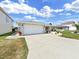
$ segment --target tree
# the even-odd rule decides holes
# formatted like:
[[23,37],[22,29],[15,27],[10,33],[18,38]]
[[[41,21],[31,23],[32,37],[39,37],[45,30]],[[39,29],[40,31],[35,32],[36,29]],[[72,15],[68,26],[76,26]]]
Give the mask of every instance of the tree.
[[79,29],[79,24],[75,24],[75,25],[77,29],[78,31]]
[[49,25],[52,25],[52,23],[49,23]]

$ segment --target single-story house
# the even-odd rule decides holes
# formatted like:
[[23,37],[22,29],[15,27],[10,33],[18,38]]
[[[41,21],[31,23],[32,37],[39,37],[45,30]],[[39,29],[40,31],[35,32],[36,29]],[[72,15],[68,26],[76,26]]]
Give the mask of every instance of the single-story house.
[[73,31],[77,30],[76,25],[75,27],[75,22],[73,21],[67,21],[69,22],[65,22],[60,25],[61,28],[67,30]]
[[19,31],[24,35],[37,34],[44,33],[48,31],[50,32],[50,25],[47,25],[43,23],[39,22],[32,21],[29,21],[25,22],[17,22],[19,27]]
[[0,35],[7,33],[12,31],[13,26],[12,22],[13,22],[12,18],[0,7]]

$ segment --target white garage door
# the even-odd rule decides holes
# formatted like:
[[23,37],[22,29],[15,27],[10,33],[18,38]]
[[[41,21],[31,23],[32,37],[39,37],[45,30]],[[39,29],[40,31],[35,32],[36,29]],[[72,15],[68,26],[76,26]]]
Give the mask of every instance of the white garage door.
[[24,28],[24,34],[31,34],[44,33],[45,32],[44,27],[45,26],[37,25],[25,25]]

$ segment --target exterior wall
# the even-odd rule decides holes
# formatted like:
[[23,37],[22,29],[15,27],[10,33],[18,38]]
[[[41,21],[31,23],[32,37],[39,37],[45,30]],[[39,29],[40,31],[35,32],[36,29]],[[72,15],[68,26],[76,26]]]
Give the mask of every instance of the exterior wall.
[[21,24],[20,29],[20,30],[23,34],[24,35],[34,34],[45,33],[45,27],[42,25],[37,25],[29,24],[25,24],[22,26]]
[[64,26],[66,27],[62,27],[64,28],[62,29],[69,30],[69,26]]
[[7,33],[12,31],[12,20],[6,15],[1,11],[0,12],[0,35],[6,33]]
[[18,29],[22,34],[23,36],[24,34],[24,26],[20,24],[19,27],[19,29]]
[[74,26],[69,26],[69,30],[72,31],[74,31],[78,29]]
[[67,30],[74,31],[78,29],[74,26],[70,24],[71,25],[64,25],[67,27],[63,28]]

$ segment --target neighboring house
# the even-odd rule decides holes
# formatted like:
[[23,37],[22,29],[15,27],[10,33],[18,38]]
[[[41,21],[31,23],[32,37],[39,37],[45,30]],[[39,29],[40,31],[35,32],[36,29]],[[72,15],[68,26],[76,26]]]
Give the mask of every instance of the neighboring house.
[[28,21],[26,22],[16,22],[18,23],[20,32],[24,35],[36,34],[45,33],[45,32],[50,30],[50,25],[45,25],[44,23],[32,21]]
[[75,25],[75,22],[73,21],[67,21],[69,22],[65,22],[61,24],[61,27],[64,29],[72,31],[78,30],[77,29]]
[[12,21],[11,17],[9,17],[7,13],[0,7],[0,35],[7,33],[12,31],[13,23],[12,25],[13,19]]

